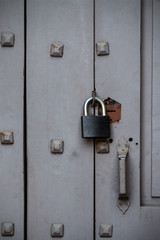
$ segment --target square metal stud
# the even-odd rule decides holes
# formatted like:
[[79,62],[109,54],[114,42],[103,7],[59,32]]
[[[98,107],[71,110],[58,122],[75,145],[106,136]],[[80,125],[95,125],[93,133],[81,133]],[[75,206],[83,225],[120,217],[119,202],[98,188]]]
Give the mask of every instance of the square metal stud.
[[99,153],[109,153],[109,144],[108,140],[96,140],[96,152]]
[[64,46],[63,43],[62,43],[59,41],[55,41],[51,43],[50,54],[51,57],[62,57],[63,55]]
[[101,224],[99,227],[99,236],[102,237],[112,237],[113,231],[113,225],[107,225]]
[[109,43],[107,42],[97,42],[96,44],[96,48],[97,56],[109,55]]
[[64,225],[62,224],[52,224],[51,229],[51,236],[54,237],[63,237],[64,233]]
[[1,33],[1,46],[4,47],[13,47],[14,45],[15,38],[15,34],[7,32],[5,33]]
[[52,138],[51,143],[50,149],[51,153],[55,153],[53,154],[59,153],[59,154],[63,153],[64,147],[64,141],[62,140],[53,140]]
[[4,144],[13,144],[14,143],[14,139],[13,132],[11,131],[3,131],[5,132],[1,132],[1,143]]
[[3,224],[2,222],[1,228],[1,232],[2,236],[14,236],[14,224],[10,222],[4,222]]

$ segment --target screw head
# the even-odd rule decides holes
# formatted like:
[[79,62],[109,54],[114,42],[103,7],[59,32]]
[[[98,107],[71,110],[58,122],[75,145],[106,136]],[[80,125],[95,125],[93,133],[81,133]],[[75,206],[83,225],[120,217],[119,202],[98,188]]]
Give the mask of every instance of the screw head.
[[62,140],[53,140],[52,138],[51,143],[50,149],[51,153],[55,153],[53,154],[59,153],[59,154],[63,153],[64,147],[64,141]]
[[14,45],[15,35],[12,33],[7,32],[5,33],[1,33],[1,46],[4,47],[13,47]]
[[113,231],[113,225],[107,225],[101,224],[99,227],[99,236],[102,237],[112,237]]
[[1,232],[2,236],[14,236],[14,224],[10,222],[4,222],[3,224],[2,222],[1,228]]
[[4,144],[13,144],[14,142],[13,132],[11,131],[3,131],[5,132],[1,132],[1,143]]
[[96,48],[97,56],[109,55],[109,43],[107,42],[97,42],[96,44]]
[[63,55],[64,46],[63,43],[62,43],[59,41],[55,41],[51,43],[50,54],[51,57],[62,57]]
[[62,224],[52,224],[51,227],[51,236],[54,237],[63,237],[64,233],[64,225]]

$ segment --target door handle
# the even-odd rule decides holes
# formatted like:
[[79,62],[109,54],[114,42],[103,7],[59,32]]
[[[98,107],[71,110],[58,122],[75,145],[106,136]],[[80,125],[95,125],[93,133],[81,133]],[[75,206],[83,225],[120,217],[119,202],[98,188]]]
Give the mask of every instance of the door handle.
[[119,157],[119,198],[126,198],[128,197],[127,190],[127,183],[126,168],[126,157]]
[[127,156],[129,148],[129,145],[127,141],[123,138],[121,138],[118,142],[117,148],[119,165],[119,199],[126,199],[128,198],[127,185]]

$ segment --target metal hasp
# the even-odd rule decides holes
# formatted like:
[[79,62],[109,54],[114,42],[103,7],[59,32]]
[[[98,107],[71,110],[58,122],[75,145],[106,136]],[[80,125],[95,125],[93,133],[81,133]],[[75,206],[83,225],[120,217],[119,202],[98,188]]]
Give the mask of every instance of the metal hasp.
[[[115,100],[109,97],[108,98],[103,100],[103,101],[105,105],[107,117],[108,115],[110,118],[110,123],[113,123],[117,121],[121,120],[121,104]],[[98,112],[99,113],[101,113],[101,109],[99,107]]]
[[113,123],[117,121],[121,120],[121,104],[115,100],[111,98],[108,97],[108,98],[104,100],[104,103],[106,108],[106,112],[107,114],[110,118],[110,123]]
[[102,115],[96,116],[94,116],[88,115],[88,108],[89,104],[93,101],[93,97],[91,97],[87,99],[84,104],[84,116],[81,116],[82,135],[82,138],[109,138],[110,136],[110,123],[109,118],[106,114],[105,106],[103,102],[99,97],[95,97],[95,101],[99,103],[101,105],[102,111]]
[[128,143],[125,139],[126,138],[121,138],[118,142],[117,149],[119,161],[119,199],[128,199],[127,186],[127,156],[129,148],[129,144]]

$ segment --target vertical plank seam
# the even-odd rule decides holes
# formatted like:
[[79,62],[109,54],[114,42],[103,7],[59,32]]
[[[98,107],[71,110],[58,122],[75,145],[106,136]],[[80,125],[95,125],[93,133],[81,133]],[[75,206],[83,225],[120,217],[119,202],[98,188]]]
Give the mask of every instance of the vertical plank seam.
[[[97,239],[96,238],[96,164],[95,147],[95,139],[93,142],[93,162],[94,160],[93,167],[93,240]],[[96,91],[95,74],[95,0],[93,0],[93,90]],[[95,107],[94,109],[94,115],[95,113]]]
[[[141,0],[141,19],[140,32],[141,30],[140,35],[140,109],[144,109],[141,107],[143,107],[142,98],[143,100],[142,95],[143,79],[143,58],[142,60],[143,56],[143,45],[142,47],[143,41],[143,6],[144,0]],[[142,140],[143,142],[142,135],[142,127],[141,129],[142,123],[142,115],[140,110],[140,144],[141,142],[140,147],[140,206],[142,206]]]
[[27,69],[26,71],[27,65],[27,28],[27,0],[24,0],[24,96],[23,103],[24,107],[23,114],[24,121],[23,119],[24,127],[23,131],[24,147],[23,145],[24,151],[24,240],[27,240],[27,179],[28,181],[27,176],[27,97],[26,99],[27,93]]
[[[154,1],[152,0],[152,41],[151,45],[152,43],[151,52],[151,115],[152,116],[153,116],[153,37],[154,31],[153,29],[154,25],[153,20],[154,22],[153,14],[154,14],[153,10],[154,11],[153,7],[154,9]],[[153,157],[152,159],[153,151],[153,126],[152,117],[151,116],[151,118],[151,199],[152,197],[153,192],[152,189],[153,189],[152,187],[153,181],[152,182],[153,173],[152,175],[153,163]]]

